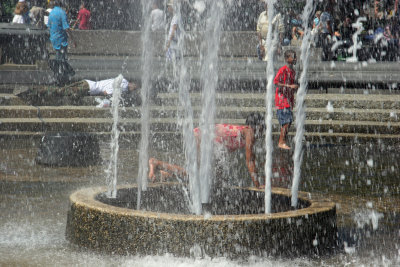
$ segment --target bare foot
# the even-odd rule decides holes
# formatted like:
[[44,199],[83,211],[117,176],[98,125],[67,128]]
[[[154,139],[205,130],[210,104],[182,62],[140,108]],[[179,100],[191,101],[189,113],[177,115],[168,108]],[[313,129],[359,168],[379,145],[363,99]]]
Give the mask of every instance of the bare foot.
[[154,182],[156,178],[155,175],[154,170],[155,160],[154,158],[150,158],[149,161],[149,169],[148,178],[153,182]]
[[292,149],[285,143],[281,143],[283,144],[278,144],[278,147],[282,149],[288,150]]

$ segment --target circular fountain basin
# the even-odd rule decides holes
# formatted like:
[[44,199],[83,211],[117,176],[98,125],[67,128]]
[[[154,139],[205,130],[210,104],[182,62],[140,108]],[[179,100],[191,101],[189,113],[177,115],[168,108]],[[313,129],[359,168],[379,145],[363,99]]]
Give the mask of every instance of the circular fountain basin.
[[68,215],[66,234],[69,241],[80,246],[105,252],[122,254],[153,255],[169,253],[181,257],[214,257],[243,258],[252,255],[299,255],[324,253],[335,248],[337,233],[335,203],[328,201],[316,201],[309,199],[309,193],[299,192],[298,208],[294,209],[290,208],[290,190],[278,188],[272,190],[272,214],[264,214],[264,190],[252,188],[220,188],[213,193],[211,202],[204,215],[194,215],[188,212],[180,185],[169,183],[167,184],[151,184],[146,192],[142,192],[141,210],[136,210],[137,186],[127,186],[119,187],[116,198],[112,199],[105,197],[105,187],[88,188],[77,191],[70,196],[71,206]]

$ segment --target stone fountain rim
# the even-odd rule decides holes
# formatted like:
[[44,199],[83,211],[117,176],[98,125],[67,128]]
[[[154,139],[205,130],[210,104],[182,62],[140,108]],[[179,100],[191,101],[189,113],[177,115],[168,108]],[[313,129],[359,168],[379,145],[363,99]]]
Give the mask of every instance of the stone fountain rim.
[[[95,210],[101,213],[114,214],[114,215],[132,217],[140,217],[149,219],[191,221],[225,221],[229,220],[236,221],[254,221],[270,219],[294,218],[296,217],[307,216],[318,213],[326,212],[335,208],[335,203],[328,200],[312,200],[309,193],[300,191],[298,193],[298,198],[311,204],[306,208],[277,213],[265,214],[224,215],[209,215],[206,219],[204,215],[198,215],[155,212],[151,211],[145,211],[119,207],[106,204],[96,199],[99,194],[107,191],[107,187],[103,186],[99,187],[94,187],[84,188],[76,191],[70,195],[70,202],[72,205],[84,207],[91,210]],[[288,189],[275,187],[271,190],[273,194],[283,195],[291,198],[291,191]],[[155,184],[149,184],[148,187],[158,187],[168,185],[176,185],[176,183],[157,183]],[[138,186],[135,184],[118,186],[117,189],[126,189]],[[254,191],[263,192],[265,189],[248,188],[239,188]]]

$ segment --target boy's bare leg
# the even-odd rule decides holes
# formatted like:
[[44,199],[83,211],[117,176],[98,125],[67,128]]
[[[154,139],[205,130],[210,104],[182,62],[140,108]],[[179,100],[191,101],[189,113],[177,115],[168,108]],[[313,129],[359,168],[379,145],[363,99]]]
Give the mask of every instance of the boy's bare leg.
[[148,177],[153,183],[155,179],[156,178],[155,175],[155,168],[156,162],[157,160],[153,158],[150,158],[149,161],[149,170]]
[[278,145],[279,148],[288,150],[291,149],[286,143],[286,138],[288,131],[289,124],[286,124],[282,126],[281,129]]
[[167,178],[173,175],[186,175],[186,171],[181,167],[177,165],[170,164],[162,161],[160,161],[154,158],[150,158],[149,161],[149,171],[148,178],[152,181],[154,182],[156,178],[156,170],[159,170],[162,177]]

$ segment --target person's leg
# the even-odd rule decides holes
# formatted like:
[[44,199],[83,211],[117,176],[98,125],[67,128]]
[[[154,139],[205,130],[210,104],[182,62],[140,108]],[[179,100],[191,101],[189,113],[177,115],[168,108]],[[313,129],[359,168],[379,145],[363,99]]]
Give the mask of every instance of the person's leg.
[[77,96],[81,96],[81,97],[89,95],[89,92],[90,88],[88,83],[86,80],[82,80],[77,82],[76,82],[71,85],[70,90],[72,95]]
[[89,95],[89,85],[86,80],[83,80],[67,85],[63,87],[59,88],[58,93],[65,96],[85,96]]
[[68,78],[74,74],[72,68],[68,65],[67,60],[67,51],[68,47],[66,46],[61,46],[61,48],[57,50],[56,50],[54,71],[55,77],[56,80],[58,85],[61,86],[65,84],[67,82]]
[[297,35],[297,27],[294,26],[292,29],[292,34],[291,32],[292,36],[292,40],[298,40]]
[[186,176],[186,172],[185,169],[177,165],[170,164],[166,162],[161,161],[154,158],[150,158],[149,161],[149,171],[148,178],[152,181],[154,182],[156,178],[156,170],[160,171],[162,178],[165,178],[170,177],[174,175],[179,175]]
[[62,61],[64,59],[64,55],[62,50],[60,49],[56,49],[55,52],[56,52],[55,56],[55,60],[60,61]]
[[283,109],[277,110],[278,119],[279,123],[281,126],[280,136],[279,138],[278,147],[284,149],[290,149],[290,148],[286,143],[286,139],[290,125],[292,122],[293,118],[292,111],[288,108]]
[[284,124],[286,125],[282,125],[279,139],[278,146],[279,148],[286,149],[290,149],[290,148],[286,143],[286,139],[288,131],[289,125],[290,124]]
[[331,42],[329,34],[323,34],[322,37],[322,44],[323,54],[323,58],[322,60],[328,61],[332,60],[331,46]]

